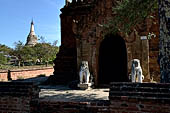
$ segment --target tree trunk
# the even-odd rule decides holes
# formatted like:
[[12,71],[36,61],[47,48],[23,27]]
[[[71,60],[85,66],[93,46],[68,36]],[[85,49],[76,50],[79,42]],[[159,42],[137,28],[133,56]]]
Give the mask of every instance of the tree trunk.
[[160,39],[159,46],[160,48],[158,62],[159,60],[160,65],[161,79],[161,83],[170,83],[170,0],[159,0],[159,10],[160,26],[160,36],[158,37],[160,37],[159,41]]

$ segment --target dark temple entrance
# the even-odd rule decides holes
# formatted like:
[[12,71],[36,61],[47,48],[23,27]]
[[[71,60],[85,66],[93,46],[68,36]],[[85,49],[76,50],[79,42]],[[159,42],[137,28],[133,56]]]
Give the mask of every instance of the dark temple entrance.
[[125,42],[123,38],[118,35],[106,35],[104,40],[101,43],[99,50],[99,74],[98,79],[99,85],[104,84],[109,84],[111,82],[126,82],[128,81],[127,70],[127,54]]

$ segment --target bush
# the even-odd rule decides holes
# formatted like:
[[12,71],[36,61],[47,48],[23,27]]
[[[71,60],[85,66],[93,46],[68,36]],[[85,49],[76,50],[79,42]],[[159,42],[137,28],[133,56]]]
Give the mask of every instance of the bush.
[[0,64],[6,64],[7,63],[7,59],[4,55],[0,53]]

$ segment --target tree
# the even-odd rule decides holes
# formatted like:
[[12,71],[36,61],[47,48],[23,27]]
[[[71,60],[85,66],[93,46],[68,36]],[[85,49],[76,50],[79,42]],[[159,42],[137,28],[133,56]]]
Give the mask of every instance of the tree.
[[22,55],[22,59],[21,59],[23,63],[24,66],[24,62],[28,61],[32,61],[36,62],[36,58],[37,58],[35,54],[35,50],[34,52],[33,47],[28,46],[24,46],[21,50]]
[[147,18],[149,17],[152,18],[152,16],[150,17],[149,15],[155,11],[157,11],[158,9],[158,5],[156,4],[159,4],[159,12],[160,29],[160,33],[159,40],[160,38],[159,49],[159,56],[158,60],[160,64],[161,80],[162,83],[170,83],[170,23],[170,0],[123,0],[116,5],[116,8],[113,8],[113,12],[116,16],[108,23],[110,24],[105,25],[105,27],[110,29],[109,32],[114,32],[112,33],[120,32],[124,32],[127,34],[135,29],[135,27]]
[[22,59],[22,51],[21,51],[24,46],[23,42],[19,41],[14,43],[15,47],[13,51],[10,53],[18,58],[18,66],[20,67]]
[[12,50],[12,49],[6,46],[7,45],[1,45],[0,43],[0,64],[6,64],[9,60],[9,55]]
[[1,54],[0,52],[0,65],[3,65],[7,63],[7,59],[2,52]]
[[0,50],[1,54],[2,52],[6,55],[9,55],[12,49],[9,47],[5,45],[1,45],[0,43]]
[[57,46],[58,40],[56,40],[53,42],[53,46]]
[[36,56],[34,50],[33,51],[33,47],[29,46],[26,46],[22,43],[24,42],[18,41],[19,42],[15,42],[15,47],[13,51],[12,50],[12,55],[16,56],[18,59],[18,65],[20,68],[21,62],[24,67],[24,62],[29,61],[30,60],[35,61],[36,57],[34,56]]
[[109,24],[104,25],[108,32],[115,33],[120,32],[124,32],[122,33],[128,34],[133,31],[136,30],[137,25],[138,25],[143,22],[146,18],[153,18],[150,14],[156,11],[157,11],[158,7],[157,2],[158,4],[157,0],[122,0],[120,1],[116,1],[114,6],[113,9],[114,18],[111,19],[108,23]]
[[33,48],[37,57],[37,59],[38,59],[42,62],[40,63],[44,62],[48,62],[54,60],[55,57],[58,51],[58,47],[56,46],[50,45],[52,44],[48,43],[43,42],[45,43],[40,43],[36,44]]
[[45,37],[41,36],[40,35],[40,40],[39,38],[40,43],[46,43],[46,41]]

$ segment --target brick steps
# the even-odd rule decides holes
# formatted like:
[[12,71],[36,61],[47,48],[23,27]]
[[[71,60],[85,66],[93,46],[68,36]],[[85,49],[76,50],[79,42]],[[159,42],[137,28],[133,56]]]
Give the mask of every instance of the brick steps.
[[[139,88],[125,87],[122,87],[121,90],[125,92],[127,91],[130,92],[136,92],[134,91],[139,92],[149,92],[147,93],[152,92],[154,93],[155,92],[163,92],[170,93],[170,90],[167,88],[153,88],[149,87]],[[112,91],[120,91],[120,88],[118,87],[114,87],[116,88],[111,88]]]
[[123,97],[134,98],[138,99],[136,98],[143,99],[141,98],[148,99],[163,99],[170,100],[170,84],[163,84],[147,83],[141,83],[143,84],[139,83],[111,83],[110,93],[109,94],[109,98],[116,98],[121,97],[119,98]]
[[34,92],[34,94],[36,90],[37,92],[36,91],[37,96],[39,94],[39,90],[37,86],[32,82],[0,82],[0,96],[14,96],[16,97],[29,96]]

